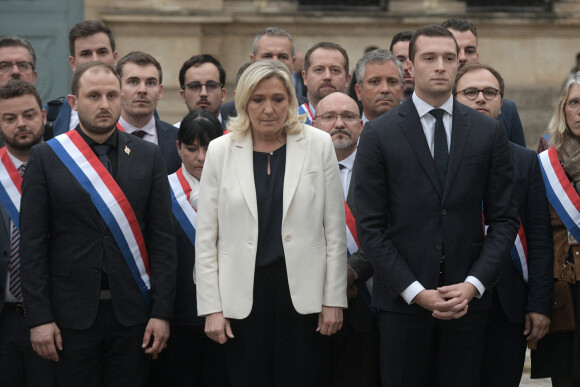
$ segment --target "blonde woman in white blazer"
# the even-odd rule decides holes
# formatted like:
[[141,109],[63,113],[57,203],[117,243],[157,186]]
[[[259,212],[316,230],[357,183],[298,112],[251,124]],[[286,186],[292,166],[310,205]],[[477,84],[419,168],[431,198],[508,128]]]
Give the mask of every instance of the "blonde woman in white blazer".
[[342,308],[347,308],[346,285],[346,241],[343,197],[340,176],[331,139],[327,133],[302,124],[297,117],[297,103],[290,75],[286,67],[276,61],[260,61],[251,65],[240,78],[236,92],[235,103],[239,115],[228,123],[230,134],[215,140],[209,146],[201,182],[197,223],[195,277],[197,285],[198,315],[206,317],[205,331],[210,338],[225,345],[227,369],[231,384],[235,386],[319,385],[320,355],[322,335],[331,335],[342,327]]

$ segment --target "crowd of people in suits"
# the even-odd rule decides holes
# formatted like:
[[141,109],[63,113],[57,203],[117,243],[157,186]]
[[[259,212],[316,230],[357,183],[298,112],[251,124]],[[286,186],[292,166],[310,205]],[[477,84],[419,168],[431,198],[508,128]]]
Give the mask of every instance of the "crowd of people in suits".
[[527,346],[532,350],[532,378],[551,378],[553,386],[580,386],[580,295],[575,268],[580,252],[580,75],[573,71],[564,81],[553,117],[536,153],[526,148],[524,131],[515,103],[504,98],[505,84],[497,69],[479,62],[477,28],[467,20],[453,19],[394,35],[388,50],[372,47],[357,61],[351,76],[347,52],[336,42],[318,42],[308,49],[298,72],[293,36],[279,27],[268,27],[255,35],[249,60],[237,73],[234,101],[226,103],[226,73],[216,56],[197,53],[184,62],[179,73],[180,95],[189,113],[174,125],[161,120],[156,109],[164,91],[161,65],[151,54],[134,50],[119,59],[112,31],[100,21],[82,20],[69,31],[71,94],[43,104],[34,86],[37,76],[35,51],[29,42],[17,36],[0,37],[0,182],[0,386],[519,386]]

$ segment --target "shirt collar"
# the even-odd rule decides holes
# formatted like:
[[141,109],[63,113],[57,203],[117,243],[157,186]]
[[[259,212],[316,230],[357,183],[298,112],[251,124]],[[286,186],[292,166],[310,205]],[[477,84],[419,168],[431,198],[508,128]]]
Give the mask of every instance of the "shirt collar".
[[16,169],[19,169],[23,164],[27,164],[27,162],[22,161],[14,156],[10,152],[7,147],[7,149],[6,150],[12,162]]
[[[112,133],[102,144],[106,144],[109,145],[114,148],[117,148],[117,130],[114,130]],[[86,143],[90,146],[97,144],[100,144],[85,134],[82,130],[79,125],[76,129],[77,131]]]
[[353,153],[343,160],[338,163],[342,164],[345,167],[351,171],[352,171],[354,164],[355,159],[357,151],[357,149],[355,149]]
[[[420,118],[421,118],[427,114],[433,109],[435,108],[417,96],[416,92],[413,92],[412,99]],[[454,96],[450,95],[447,101],[440,106],[441,109],[445,110],[448,114],[452,116],[453,108],[453,97]]]
[[142,130],[143,131],[149,135],[154,136],[155,136],[156,132],[155,118],[156,117],[152,116],[148,123],[144,126],[142,128],[138,128],[130,124],[122,117],[119,118],[119,122],[124,130],[125,130],[125,132],[130,134],[136,131]]

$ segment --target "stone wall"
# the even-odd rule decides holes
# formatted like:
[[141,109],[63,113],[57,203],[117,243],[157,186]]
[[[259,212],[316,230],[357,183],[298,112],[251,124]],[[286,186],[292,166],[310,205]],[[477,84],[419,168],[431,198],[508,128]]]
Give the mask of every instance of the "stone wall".
[[505,79],[506,96],[517,103],[525,130],[528,146],[533,148],[544,131],[553,112],[554,103],[560,83],[574,65],[576,53],[580,51],[578,33],[580,26],[580,3],[572,0],[559,0],[554,7],[554,13],[468,13],[462,1],[443,1],[391,0],[390,11],[378,10],[360,11],[303,11],[298,9],[297,2],[289,0],[275,2],[264,0],[251,1],[185,0],[85,0],[86,18],[102,19],[115,33],[120,57],[132,50],[143,50],[155,56],[162,64],[164,75],[164,96],[158,109],[163,120],[176,123],[187,111],[179,96],[178,73],[182,63],[193,54],[210,53],[217,56],[226,69],[228,100],[232,99],[233,83],[237,69],[249,59],[254,33],[267,26],[278,26],[287,30],[294,36],[297,48],[305,51],[312,45],[325,39],[340,43],[348,52],[352,69],[366,46],[373,44],[387,49],[393,35],[399,31],[412,30],[429,23],[439,23],[450,17],[469,18],[478,28],[480,61],[496,67]]

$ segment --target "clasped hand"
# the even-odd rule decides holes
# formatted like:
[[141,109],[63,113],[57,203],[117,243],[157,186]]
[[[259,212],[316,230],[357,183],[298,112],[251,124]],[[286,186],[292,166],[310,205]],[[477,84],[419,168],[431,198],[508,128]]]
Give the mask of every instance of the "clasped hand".
[[434,290],[423,290],[417,294],[413,301],[425,309],[432,311],[432,316],[438,319],[444,320],[457,319],[462,317],[467,313],[469,301],[477,294],[477,290],[474,285],[468,282],[464,282],[456,284],[441,287]]

